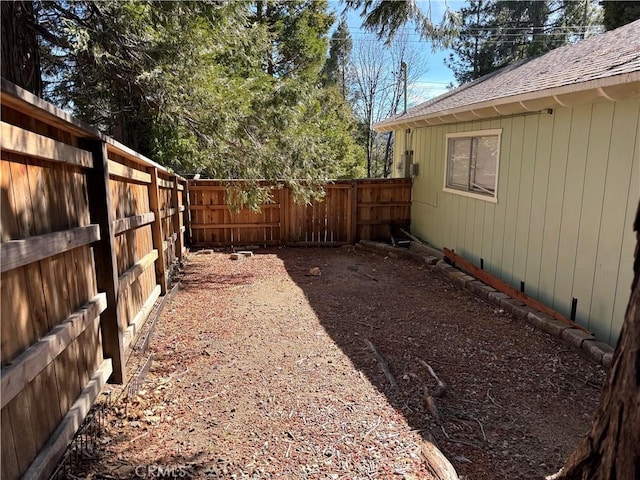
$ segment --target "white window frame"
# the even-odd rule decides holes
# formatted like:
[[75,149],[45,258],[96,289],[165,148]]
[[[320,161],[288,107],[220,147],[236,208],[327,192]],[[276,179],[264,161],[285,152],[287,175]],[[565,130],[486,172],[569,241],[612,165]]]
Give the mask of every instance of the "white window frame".
[[[454,194],[495,203],[498,201],[497,197],[499,176],[499,172],[501,139],[502,129],[489,129],[487,130],[480,130],[452,133],[446,134],[444,166],[444,176],[443,191]],[[496,178],[495,191],[493,195],[476,193],[472,191],[454,188],[448,186],[449,167],[449,139],[456,138],[466,138],[481,137],[483,136],[497,136],[498,146],[496,164]]]

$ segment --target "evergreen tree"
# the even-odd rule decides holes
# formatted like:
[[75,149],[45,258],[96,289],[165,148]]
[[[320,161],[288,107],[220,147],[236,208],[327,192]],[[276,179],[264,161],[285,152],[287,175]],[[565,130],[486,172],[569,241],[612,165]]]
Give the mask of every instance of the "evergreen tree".
[[352,39],[347,24],[346,19],[342,18],[336,29],[332,35],[329,51],[329,55],[322,70],[322,78],[325,85],[330,85],[337,86],[342,93],[343,99],[347,99],[347,90],[349,62],[353,47]]
[[327,10],[329,3],[325,0],[260,0],[255,3],[255,12],[251,19],[256,25],[266,28],[271,47],[266,53],[263,66],[264,71],[270,75],[281,78],[292,76],[306,80],[317,78],[324,62],[327,49],[327,34],[335,19]]
[[268,191],[261,187],[257,179],[290,180],[302,200],[321,193],[319,186],[330,178],[353,174],[363,154],[353,140],[352,131],[355,127],[351,113],[338,94],[322,87],[319,74],[326,56],[327,34],[331,19],[324,1],[288,2],[269,2],[270,17],[257,22],[257,6],[238,2],[47,2],[39,17],[47,32],[42,38],[47,97],[131,147],[180,173],[199,172],[212,178],[246,178],[245,190],[233,192],[236,201],[256,205],[268,197]]
[[612,30],[636,20],[640,18],[640,1],[630,1],[608,0],[606,1],[602,1],[601,4],[604,10],[603,23],[607,31]]
[[451,47],[454,53],[450,54],[445,63],[453,72],[457,82],[463,84],[489,73],[495,69],[495,56],[491,44],[493,40],[493,34],[489,26],[493,21],[493,6],[488,0],[471,0],[468,6],[462,8],[459,12],[460,23],[458,38],[452,42]]
[[473,0],[468,7],[463,7],[457,14],[457,34],[451,42],[451,47],[454,52],[446,63],[453,70],[457,81],[463,83],[473,80],[502,67],[521,60],[543,54],[562,45],[580,40],[590,33],[597,31],[597,26],[600,20],[600,9],[596,0],[585,0],[580,2],[559,0],[537,1],[519,1],[503,0],[493,1]]
[[35,26],[35,14],[33,2],[29,1],[14,1],[10,2],[2,2],[0,15],[1,23],[1,77],[25,89],[38,96],[42,95],[42,86],[40,70],[40,55]]
[[361,10],[361,17],[363,17],[363,26],[371,31],[376,33],[379,39],[385,39],[390,40],[401,27],[412,21],[418,24],[425,20],[423,13],[419,7],[416,0],[409,0],[393,2],[381,0],[346,0],[347,9]]

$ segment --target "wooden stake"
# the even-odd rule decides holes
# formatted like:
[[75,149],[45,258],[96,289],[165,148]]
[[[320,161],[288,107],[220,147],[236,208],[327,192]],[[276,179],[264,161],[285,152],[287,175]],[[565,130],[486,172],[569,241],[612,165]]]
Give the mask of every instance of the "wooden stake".
[[174,175],[173,180],[172,199],[171,206],[174,211],[172,216],[173,230],[174,234],[176,234],[175,248],[174,254],[176,258],[171,260],[176,260],[181,263],[183,259],[183,235],[180,229],[180,215],[181,215],[179,198],[179,178]]

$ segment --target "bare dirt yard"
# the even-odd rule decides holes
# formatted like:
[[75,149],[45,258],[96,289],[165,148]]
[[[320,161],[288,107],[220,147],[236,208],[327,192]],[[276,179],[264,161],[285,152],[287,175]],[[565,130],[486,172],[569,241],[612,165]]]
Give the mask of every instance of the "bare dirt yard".
[[[448,457],[463,480],[542,478],[558,470],[581,436],[587,432],[606,373],[576,351],[454,285],[434,268],[354,248],[324,249],[258,249],[250,260],[231,261],[228,252],[190,256],[181,278],[181,288],[161,316],[151,343],[153,366],[139,395],[126,402],[123,394],[111,404],[101,452],[74,474],[79,477],[110,479],[175,477],[229,479],[431,479],[422,451],[433,441]],[[436,384],[425,363],[448,385],[446,396],[434,399],[438,412],[428,410],[424,394],[435,392]],[[366,341],[373,343],[398,385],[393,387]],[[320,267],[321,276],[309,275],[311,267]]]

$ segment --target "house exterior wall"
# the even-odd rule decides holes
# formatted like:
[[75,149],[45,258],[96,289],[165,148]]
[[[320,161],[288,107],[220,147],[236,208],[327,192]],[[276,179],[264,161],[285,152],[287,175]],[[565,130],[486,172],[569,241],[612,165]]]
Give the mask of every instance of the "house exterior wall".
[[[601,102],[570,108],[557,108],[550,114],[531,114],[488,120],[414,129],[406,146],[404,131],[397,132],[395,159],[407,148],[414,151],[414,162],[419,164],[419,173],[413,183],[412,232],[438,248],[449,247],[479,265],[482,257],[486,270],[519,289],[521,280],[525,282],[525,292],[569,316],[573,297],[578,298],[576,320],[595,333],[598,338],[613,345],[617,342],[630,292],[634,240],[632,225],[640,194],[640,98],[636,97],[618,102]],[[443,191],[445,161],[446,133],[501,129],[497,204]]]

